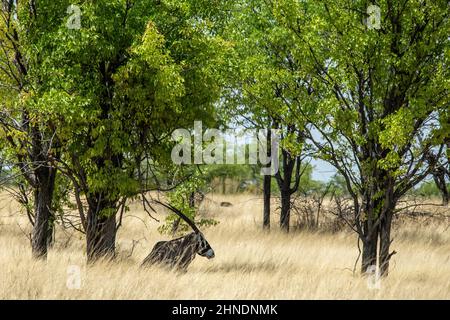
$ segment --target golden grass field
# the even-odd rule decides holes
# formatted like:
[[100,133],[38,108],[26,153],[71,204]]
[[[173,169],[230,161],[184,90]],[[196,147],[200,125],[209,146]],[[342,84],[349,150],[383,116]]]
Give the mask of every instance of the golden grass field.
[[[158,223],[148,218],[137,204],[131,205],[131,210],[124,220],[117,239],[118,258],[112,262],[101,262],[86,267],[83,235],[70,231],[67,235],[61,229],[56,232],[56,243],[49,253],[47,262],[32,261],[29,241],[26,236],[30,229],[26,217],[18,213],[18,207],[7,194],[0,194],[0,299],[7,299],[450,299],[450,231],[448,219],[438,222],[409,222],[393,231],[394,242],[391,247],[398,252],[392,259],[389,278],[382,280],[380,289],[369,289],[367,279],[351,272],[358,254],[356,234],[348,232],[334,234],[299,231],[286,235],[277,231],[277,215],[273,215],[273,230],[269,233],[261,231],[262,200],[254,195],[210,195],[202,209],[208,216],[220,220],[220,225],[206,229],[204,233],[216,253],[216,259],[210,260],[197,256],[187,273],[182,274],[155,267],[148,269],[138,268],[141,262],[157,241],[169,238],[159,234],[156,230]],[[70,289],[66,286],[74,265],[80,266],[81,274],[81,285],[79,289]],[[216,205],[217,201],[229,201],[235,205],[226,208]],[[133,240],[138,241],[131,255]],[[164,210],[157,217],[163,219]]]

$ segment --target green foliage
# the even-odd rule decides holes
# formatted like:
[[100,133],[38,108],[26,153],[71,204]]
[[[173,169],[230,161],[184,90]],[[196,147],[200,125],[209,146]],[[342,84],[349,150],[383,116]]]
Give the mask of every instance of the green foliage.
[[[230,93],[230,104],[234,101],[238,106],[234,111],[241,115],[249,116],[257,127],[267,128],[271,126],[270,118],[275,118],[280,125],[279,129],[286,131],[285,126],[294,125],[301,131],[307,121],[302,115],[314,112],[312,101],[308,91],[312,79],[308,75],[307,57],[305,44],[296,40],[292,31],[283,25],[286,18],[284,14],[285,10],[302,20],[301,6],[296,1],[289,4],[283,1],[272,2],[256,1],[237,1],[235,11],[226,35],[234,45],[234,55],[232,59],[235,68],[229,75],[229,82],[234,83],[238,94],[234,91]],[[296,139],[286,132],[285,146],[299,152]]]
[[242,180],[254,178],[257,175],[254,169],[251,165],[245,164],[219,164],[215,165],[206,165],[207,170],[204,176],[204,178],[207,182],[211,182],[215,177],[229,178]]
[[[441,193],[434,181],[430,180],[431,181],[425,181],[416,188],[412,190],[411,190],[410,194],[413,195],[420,196],[428,198],[436,197],[440,197]],[[450,184],[447,184],[447,189],[449,189],[450,191]]]
[[[84,2],[80,6],[82,14],[82,26],[78,31],[66,28],[66,2],[43,5],[39,12],[48,13],[52,23],[41,27],[46,32],[24,32],[23,36],[36,50],[29,50],[31,70],[30,77],[46,84],[22,98],[39,120],[46,119],[55,126],[57,139],[64,147],[62,158],[66,173],[73,174],[87,197],[105,198],[114,206],[120,198],[136,196],[143,188],[159,186],[143,177],[153,176],[156,170],[174,171],[170,158],[170,133],[177,127],[189,128],[196,119],[212,124],[215,119],[214,105],[219,96],[221,88],[217,68],[221,63],[221,54],[227,44],[209,31],[215,28],[214,22],[208,22],[207,17],[211,12],[198,11],[193,1],[143,1],[130,2],[125,0]],[[23,12],[25,23],[36,23],[27,19]],[[102,211],[114,213],[113,207]]]
[[[195,205],[195,196],[197,192],[205,189],[207,181],[203,178],[206,172],[201,172],[197,170],[193,174],[190,179],[178,185],[176,189],[168,193],[168,199],[170,204],[181,211],[183,213],[200,228],[203,228],[217,225],[219,222],[213,219],[202,218],[197,220],[197,213],[198,209]],[[192,231],[190,226],[183,220],[178,217],[175,213],[169,212],[165,219],[165,223],[158,228],[159,233],[173,234],[177,234],[181,235],[187,232]],[[174,224],[176,224],[177,228],[174,228]]]
[[[445,112],[449,104],[448,86],[449,80],[449,32],[448,5],[446,1],[423,2],[415,1],[401,2],[381,1],[377,2],[381,12],[381,29],[368,29],[364,22],[368,2],[364,1],[349,2],[339,0],[323,2],[304,1],[304,8],[300,9],[297,1],[286,0],[279,3],[279,14],[275,21],[281,24],[286,32],[290,32],[296,43],[305,43],[310,57],[303,61],[316,69],[310,72],[317,81],[313,81],[313,87],[320,98],[316,106],[317,113],[308,117],[314,125],[314,130],[322,137],[316,146],[320,144],[320,156],[337,167],[341,174],[353,181],[352,188],[359,188],[359,193],[364,190],[384,188],[387,180],[393,179],[397,197],[426,176],[417,174],[426,170],[427,162],[416,160],[424,156],[426,150],[443,141],[443,137],[449,137],[449,131],[435,121],[437,115]],[[301,54],[292,54],[300,60]]]
[[344,177],[341,177],[343,176],[339,174],[335,174],[331,179],[329,183],[331,184],[331,186],[330,190],[335,193],[336,196],[340,196],[348,194],[347,187]]

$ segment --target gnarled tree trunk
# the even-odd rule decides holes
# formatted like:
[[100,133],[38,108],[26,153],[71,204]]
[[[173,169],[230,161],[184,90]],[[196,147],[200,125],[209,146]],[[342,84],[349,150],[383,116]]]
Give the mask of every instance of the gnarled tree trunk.
[[[378,236],[378,228],[374,227],[376,228],[372,228],[372,233],[363,238],[362,257],[361,273],[364,274],[368,272],[370,267],[377,265],[377,258]],[[364,229],[369,230],[370,228],[367,221],[364,224]]]
[[361,237],[363,241],[362,262],[361,272],[364,273],[368,272],[371,266],[377,267],[381,276],[387,276],[389,268],[389,261],[391,257],[396,252],[389,253],[391,241],[391,230],[392,220],[396,204],[396,199],[394,196],[394,186],[393,179],[387,176],[383,172],[381,183],[374,186],[373,191],[366,194],[365,199],[366,202],[365,207],[366,214],[363,225],[363,236]]
[[392,179],[387,179],[384,202],[383,203],[383,209],[382,213],[380,217],[380,225],[379,229],[380,237],[380,244],[379,261],[380,275],[384,277],[388,276],[389,268],[389,262],[392,255],[396,253],[394,250],[391,254],[389,251],[391,242],[391,230],[392,220],[396,204],[396,200],[394,196],[394,184]]
[[[116,224],[116,214],[115,202],[113,202],[102,200],[100,195],[96,195],[95,197],[91,197],[90,203],[96,204],[96,207],[89,206],[87,217],[86,240],[87,259],[89,263],[95,261],[100,258],[113,258],[115,255]],[[112,211],[112,213],[106,211]]]
[[39,259],[45,259],[47,255],[48,239],[52,237],[52,231],[53,227],[50,222],[52,214],[51,212],[53,193],[55,185],[56,170],[53,168],[42,166],[36,170],[36,174],[37,184],[34,191],[35,217],[32,234],[32,256]]
[[392,215],[392,211],[387,212],[380,222],[380,244],[379,261],[380,275],[384,277],[388,275],[389,269],[389,262],[391,257],[395,252],[390,253],[389,251],[391,242],[391,231]]
[[[298,189],[300,181],[301,175],[300,169],[301,161],[301,156],[294,156],[286,150],[282,149],[281,153],[282,155],[282,175],[279,171],[275,175],[280,190],[281,196],[281,203],[280,226],[282,231],[289,232],[290,217],[291,203],[291,197]],[[300,143],[302,137],[298,136],[298,142]]]

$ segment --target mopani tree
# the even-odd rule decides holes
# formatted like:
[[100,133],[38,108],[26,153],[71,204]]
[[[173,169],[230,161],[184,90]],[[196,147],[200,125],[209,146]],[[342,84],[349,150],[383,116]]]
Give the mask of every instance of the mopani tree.
[[213,66],[219,64],[222,41],[208,32],[209,24],[200,22],[209,14],[192,5],[190,1],[174,3],[170,1],[117,1],[84,2],[80,7],[82,15],[80,29],[69,29],[63,24],[46,39],[46,44],[53,49],[48,59],[48,73],[53,75],[46,91],[41,96],[41,101],[52,101],[52,113],[58,120],[58,136],[64,147],[62,154],[55,162],[61,172],[68,176],[73,183],[81,219],[86,235],[87,255],[89,262],[101,257],[114,256],[116,234],[118,226],[117,220],[125,208],[127,199],[141,195],[156,186],[148,181],[155,177],[152,167],[170,167],[170,134],[175,128],[192,126],[195,119],[208,121],[214,117],[214,104],[220,93],[220,83],[216,80]]
[[[314,67],[315,89],[319,97],[316,115],[312,116],[306,115],[312,124],[310,138],[324,159],[331,163],[345,179],[347,188],[353,199],[355,216],[354,227],[362,243],[362,272],[366,272],[370,266],[379,265],[381,275],[388,275],[390,257],[396,252],[390,250],[392,241],[391,227],[398,200],[409,190],[430,174],[436,164],[426,160],[430,152],[438,158],[443,151],[442,142],[448,135],[448,127],[439,125],[439,114],[448,107],[450,91],[449,63],[450,33],[448,1],[377,1],[381,15],[379,25],[374,27],[367,13],[368,1],[350,2],[337,0],[317,3],[308,2],[298,5],[291,1],[282,1],[280,19],[298,40],[305,44]],[[307,25],[298,23],[298,16],[308,17]]]

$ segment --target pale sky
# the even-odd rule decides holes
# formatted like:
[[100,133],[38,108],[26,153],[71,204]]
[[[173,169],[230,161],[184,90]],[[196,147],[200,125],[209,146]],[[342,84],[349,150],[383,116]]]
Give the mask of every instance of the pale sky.
[[312,159],[311,163],[314,167],[312,174],[312,179],[315,180],[326,182],[336,173],[336,169],[333,166],[326,162],[322,160],[316,160]]

